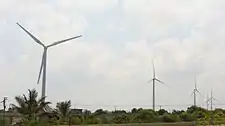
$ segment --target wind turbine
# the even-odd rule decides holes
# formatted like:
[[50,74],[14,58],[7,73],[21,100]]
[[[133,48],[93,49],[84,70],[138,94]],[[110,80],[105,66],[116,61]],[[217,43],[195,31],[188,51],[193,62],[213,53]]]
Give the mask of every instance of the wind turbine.
[[[42,75],[42,97],[45,97],[46,95],[45,96],[46,92],[46,67],[47,63],[46,65],[47,59],[47,52],[49,47],[55,46],[68,41],[71,40],[81,37],[81,35],[73,37],[58,41],[51,43],[53,44],[48,45],[44,45],[43,42],[42,42],[33,35],[31,33],[18,23],[15,23],[24,31],[37,43],[42,46],[44,51],[43,52],[41,64],[39,73],[37,83],[39,83],[41,77],[41,73]],[[43,72],[43,75],[42,73]]]
[[201,95],[203,98],[203,96],[199,91],[197,88],[197,84],[196,77],[194,77],[194,82],[195,86],[193,92],[192,93],[194,100],[194,104],[195,108],[196,106],[197,101],[196,103],[197,99],[196,100],[197,97],[197,93]]
[[210,114],[211,118],[210,123],[213,124],[214,116],[213,111],[212,113],[213,107],[213,100],[218,101],[214,96],[213,98],[212,88],[211,90],[211,94],[210,98],[206,101],[208,105],[208,102],[210,102],[210,104],[211,116]]
[[152,103],[153,106],[152,107],[155,112],[155,85],[156,81],[162,84],[164,84],[162,81],[157,78],[156,77],[155,71],[154,60],[152,60],[153,70],[153,78],[148,82],[152,81],[153,83],[153,105]]
[[209,96],[207,91],[207,93],[206,103],[207,105],[207,111],[209,107],[209,100],[208,102]]
[[209,101],[210,103],[210,108],[212,112],[213,106],[213,100],[219,101],[214,97],[213,98],[212,88],[211,90],[211,95],[209,99],[207,99],[207,105]]

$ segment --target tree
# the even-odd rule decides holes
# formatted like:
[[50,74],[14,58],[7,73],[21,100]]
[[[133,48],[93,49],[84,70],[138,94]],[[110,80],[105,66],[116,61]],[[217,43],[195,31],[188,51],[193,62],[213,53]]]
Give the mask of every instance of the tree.
[[116,115],[113,117],[113,122],[118,124],[127,123],[129,120],[128,115],[123,113]]
[[177,115],[165,113],[161,118],[161,121],[166,122],[176,122],[177,120]]
[[161,109],[157,111],[158,115],[164,115],[165,113],[169,113],[164,109]]
[[157,117],[154,111],[153,110],[143,109],[139,111],[138,112],[135,116],[134,121],[134,122],[143,123],[147,123],[154,122],[157,118]]
[[203,113],[207,112],[207,110],[203,108],[195,106],[192,106],[187,108],[187,112],[192,114],[198,111],[205,112]]
[[67,122],[70,117],[71,107],[71,101],[70,100],[68,101],[58,102],[56,106],[57,110],[57,112],[61,118],[61,121],[65,122],[66,120]]
[[107,114],[107,112],[102,109],[97,109],[94,113],[95,116],[99,116]]
[[194,118],[191,114],[186,112],[182,112],[180,115],[181,120],[184,121],[193,121],[194,119]]
[[138,112],[137,108],[133,108],[131,111],[132,115],[133,114]]
[[45,98],[47,97],[44,97],[37,99],[38,95],[37,91],[34,89],[30,90],[29,88],[28,92],[28,96],[24,95],[24,94],[21,96],[16,96],[15,99],[18,105],[12,104],[13,109],[24,117],[29,120],[37,120],[38,118],[39,117],[47,113],[43,110],[48,106],[46,105],[52,104],[49,102],[45,102]]

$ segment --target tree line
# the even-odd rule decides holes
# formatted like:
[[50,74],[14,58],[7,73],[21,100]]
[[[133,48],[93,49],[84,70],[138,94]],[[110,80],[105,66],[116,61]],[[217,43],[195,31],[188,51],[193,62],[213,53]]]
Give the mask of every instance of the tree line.
[[41,98],[38,98],[38,94],[36,90],[32,89],[33,90],[28,90],[28,95],[23,94],[15,97],[16,104],[12,104],[7,113],[13,113],[7,117],[10,123],[14,122],[13,118],[17,113],[17,120],[19,117],[19,121],[16,122],[15,125],[22,126],[26,126],[33,125],[31,126],[46,125],[70,125],[93,124],[116,124],[139,123],[146,123],[165,122],[169,123],[176,122],[194,122],[194,121],[202,123],[207,123],[211,121],[217,122],[215,121],[225,122],[225,110],[221,109],[216,109],[212,111],[199,107],[195,106],[191,106],[184,110],[173,110],[171,113],[164,109],[160,109],[156,111],[154,111],[151,109],[134,108],[130,111],[121,110],[109,111],[101,109],[98,109],[94,112],[89,111],[87,110],[79,111],[79,109],[71,109],[71,101],[58,102],[55,109],[50,108],[49,105],[52,102],[45,101],[45,97]]

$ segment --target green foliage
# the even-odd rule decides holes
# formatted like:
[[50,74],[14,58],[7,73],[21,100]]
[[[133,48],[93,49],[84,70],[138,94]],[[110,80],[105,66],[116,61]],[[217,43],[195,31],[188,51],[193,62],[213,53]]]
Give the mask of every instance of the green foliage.
[[[30,119],[32,120],[24,119],[22,121],[16,124],[16,126],[53,126],[54,124],[49,122],[49,121],[38,120]],[[8,126],[10,125],[5,125]]]
[[180,115],[180,118],[181,120],[186,122],[187,121],[194,121],[194,118],[192,114],[191,116],[191,114],[186,112],[182,112]]
[[129,118],[127,114],[119,114],[114,117],[113,118],[113,123],[119,124],[128,123],[129,122]]
[[155,121],[157,118],[156,113],[154,111],[150,110],[140,110],[135,116],[134,120],[136,120],[134,122],[142,123],[140,122],[145,123],[155,122]]
[[[221,109],[216,109],[213,111],[209,111],[203,108],[195,106],[188,107],[187,110],[174,110],[171,112],[166,111],[165,109],[161,109],[157,111],[154,111],[150,109],[137,108],[133,108],[130,112],[123,110],[117,110],[112,112],[103,110],[104,109],[99,109],[92,113],[91,111],[87,110],[81,111],[81,109],[77,109],[78,111],[77,113],[75,109],[71,109],[71,101],[58,102],[56,106],[56,111],[52,113],[45,113],[44,108],[51,102],[44,102],[45,97],[37,100],[37,94],[36,90],[29,90],[28,96],[23,95],[15,97],[16,101],[17,101],[17,105],[13,105],[9,112],[13,112],[14,110],[21,114],[23,118],[19,126],[41,126],[74,125],[85,125],[94,124],[98,125],[105,124],[113,125],[117,124],[134,125],[132,126],[139,125],[150,125],[149,123],[155,123],[151,125],[158,126],[157,125],[161,126],[163,121],[167,126],[174,125],[174,122],[180,122],[176,125],[182,126],[186,126],[190,125],[194,121],[201,125],[209,125],[211,120],[215,124],[225,124],[225,110]],[[182,122],[189,122],[187,123],[181,123]]]
[[159,109],[161,110],[157,111],[158,116],[159,115],[163,115],[167,113],[169,113],[164,109]]
[[85,121],[84,119],[83,124],[100,124],[100,122],[96,117],[91,115],[92,116],[86,116]]
[[61,122],[59,123],[64,124],[68,123],[70,117],[71,107],[71,101],[70,100],[68,101],[58,102],[56,106],[57,110],[57,114],[59,115],[60,119]]
[[174,114],[169,114],[167,113],[163,115],[160,120],[163,122],[175,122],[179,121],[179,117],[178,116]]
[[32,90],[28,90],[28,96],[24,95],[24,94],[21,96],[16,96],[15,99],[18,105],[12,104],[14,110],[15,110],[22,115],[27,118],[31,120],[36,119],[42,115],[45,114],[44,109],[49,103],[50,105],[50,102],[44,102],[45,98],[46,97],[41,98],[38,100],[37,101],[38,94],[36,90],[34,89]]
[[9,118],[5,118],[4,122],[2,118],[0,120],[0,126],[6,125],[4,126],[10,126],[11,122],[10,124],[10,119]]
[[81,125],[82,123],[82,119],[80,117],[76,116],[72,117],[71,116],[70,123],[72,125]]

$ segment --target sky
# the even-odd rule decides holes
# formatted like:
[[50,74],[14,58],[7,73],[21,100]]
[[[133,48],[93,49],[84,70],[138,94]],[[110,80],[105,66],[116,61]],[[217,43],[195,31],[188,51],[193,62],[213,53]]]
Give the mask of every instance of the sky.
[[219,0],[120,0],[51,0],[47,1],[43,0],[9,0],[5,1],[0,1],[0,82],[1,88],[0,97],[8,96],[8,105],[15,102],[14,97],[23,94],[27,94],[28,90],[35,88],[41,95],[41,84],[36,83],[40,67],[40,63],[43,50],[40,45],[36,43],[23,31],[16,24],[17,21],[45,44],[50,44],[56,41],[78,35],[82,35],[82,37],[49,49],[47,65],[47,100],[52,102],[53,107],[58,102],[71,99],[73,107],[78,108],[97,109],[95,108],[114,109],[129,109],[133,107],[140,107],[151,108],[152,104],[152,83],[147,83],[153,77],[152,59],[154,59],[157,79],[158,78],[170,87],[157,83],[156,86],[156,104],[158,108],[160,104],[164,108],[184,108],[193,103],[192,91],[194,87],[194,76],[196,76],[198,89],[204,97],[198,95],[198,99],[197,104],[204,107],[207,94],[212,88],[214,97],[219,100],[215,102],[215,107],[225,107],[218,105],[225,103],[224,95],[225,69],[225,34],[225,0]]

